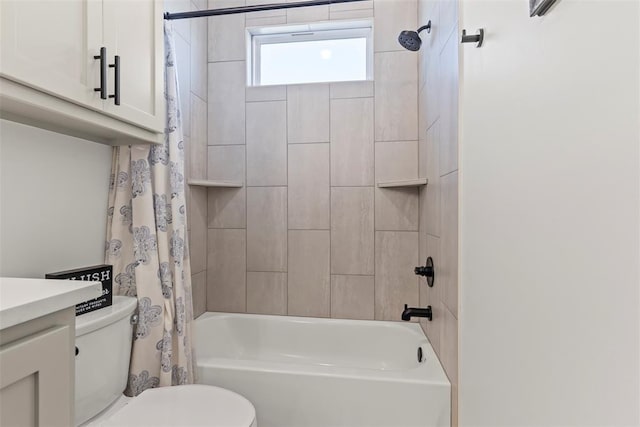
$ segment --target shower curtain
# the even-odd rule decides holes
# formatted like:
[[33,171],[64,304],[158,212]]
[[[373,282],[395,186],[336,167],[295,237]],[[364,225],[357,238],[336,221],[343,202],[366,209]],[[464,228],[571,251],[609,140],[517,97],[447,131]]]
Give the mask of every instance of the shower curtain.
[[193,319],[190,264],[188,252],[184,168],[184,145],[179,103],[172,28],[170,23],[165,23],[165,81],[166,119],[164,144],[124,146],[114,148],[107,225],[106,263],[114,266],[114,294],[138,297],[138,321],[135,327],[128,383],[125,395],[136,396],[147,388],[193,383],[194,376],[191,335],[191,327]]

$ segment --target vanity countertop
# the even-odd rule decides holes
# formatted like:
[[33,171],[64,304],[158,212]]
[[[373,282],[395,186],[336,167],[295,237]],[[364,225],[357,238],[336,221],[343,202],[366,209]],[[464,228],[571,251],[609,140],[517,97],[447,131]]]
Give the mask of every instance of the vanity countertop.
[[42,279],[10,278],[0,278],[0,330],[70,307],[84,301],[99,297],[102,292],[101,282]]

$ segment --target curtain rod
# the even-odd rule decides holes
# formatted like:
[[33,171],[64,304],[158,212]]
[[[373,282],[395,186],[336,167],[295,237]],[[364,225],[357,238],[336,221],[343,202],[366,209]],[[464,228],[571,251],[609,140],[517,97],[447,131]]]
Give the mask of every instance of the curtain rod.
[[182,12],[172,13],[166,12],[163,19],[170,20],[203,17],[225,15],[243,13],[274,10],[294,8],[316,6],[362,1],[366,0],[312,0],[310,1],[305,1],[289,3],[280,3],[257,5],[225,8],[187,12]]

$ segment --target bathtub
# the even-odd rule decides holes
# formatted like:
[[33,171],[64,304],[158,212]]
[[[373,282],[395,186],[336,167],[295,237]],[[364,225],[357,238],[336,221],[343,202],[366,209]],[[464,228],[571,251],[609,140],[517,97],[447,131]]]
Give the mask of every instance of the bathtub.
[[[450,384],[433,350],[418,324],[414,323],[380,322],[219,313],[205,313],[195,321],[196,352],[199,383],[219,386],[236,392],[248,398],[255,405],[259,427],[377,427],[450,426]],[[423,360],[417,361],[420,347]]]

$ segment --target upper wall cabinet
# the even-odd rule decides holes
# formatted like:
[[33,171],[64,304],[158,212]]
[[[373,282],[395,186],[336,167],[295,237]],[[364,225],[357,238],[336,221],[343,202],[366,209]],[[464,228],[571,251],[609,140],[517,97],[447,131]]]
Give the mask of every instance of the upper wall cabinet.
[[75,0],[69,1],[1,0],[0,5],[0,117],[108,144],[160,143],[164,129],[163,66],[164,57],[162,0]]

